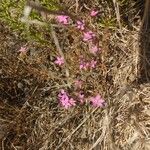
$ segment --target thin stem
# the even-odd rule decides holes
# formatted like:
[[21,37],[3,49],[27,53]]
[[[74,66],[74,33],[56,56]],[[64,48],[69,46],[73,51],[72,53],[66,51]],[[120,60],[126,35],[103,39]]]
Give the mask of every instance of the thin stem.
[[66,73],[66,77],[69,77],[69,71],[67,67],[67,63],[65,59],[64,55],[61,48],[59,44],[58,37],[57,39],[56,33],[52,25],[51,26],[51,33],[54,40],[54,42],[59,53],[62,58],[64,59],[65,65],[66,71],[65,69]]

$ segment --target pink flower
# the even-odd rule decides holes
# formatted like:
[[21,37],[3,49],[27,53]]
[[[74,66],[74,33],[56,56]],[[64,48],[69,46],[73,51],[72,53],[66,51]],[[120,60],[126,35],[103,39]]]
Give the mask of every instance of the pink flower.
[[85,28],[84,20],[82,21],[77,21],[76,24],[78,29],[82,30],[86,29]]
[[77,88],[81,88],[83,83],[81,80],[75,80],[75,87]]
[[76,105],[74,99],[73,98],[69,98],[68,94],[66,93],[68,92],[66,92],[62,89],[58,95],[59,101],[61,105],[62,106],[66,109],[70,108],[71,107]]
[[83,39],[83,41],[88,41],[92,40],[95,36],[95,34],[91,31],[87,31],[89,32],[84,32]]
[[65,24],[63,25],[69,24],[69,21],[68,21],[70,17],[65,15],[60,15],[56,17],[57,21],[60,23]]
[[97,63],[98,62],[93,60],[90,62],[90,66],[91,68],[95,68]]
[[88,63],[87,61],[85,64],[85,69],[88,69],[90,65],[89,61]]
[[80,70],[83,69],[87,69],[85,67],[85,63],[84,62],[80,62],[80,67],[79,65]]
[[98,52],[99,48],[95,45],[96,46],[92,46],[89,50],[91,53],[96,54]]
[[91,69],[96,67],[97,61],[93,60],[89,61],[91,62],[86,62],[81,60],[79,68],[81,69],[79,70],[84,70]]
[[99,94],[98,93],[96,97],[91,97],[90,100],[93,106],[96,107],[103,107],[105,105],[105,101],[103,100]]
[[64,59],[61,57],[57,57],[57,59],[53,62],[56,64],[60,66],[64,64]]
[[100,12],[96,10],[93,10],[90,12],[90,16],[94,17],[95,16]]
[[74,99],[72,98],[69,99],[70,106],[75,106],[76,104]]
[[80,68],[79,66],[80,70],[84,69],[82,70],[87,70],[89,66],[89,63],[87,62],[80,62]]
[[25,52],[23,53],[27,52],[27,48],[26,47],[22,47],[17,51],[21,52]]
[[79,65],[80,70],[86,70],[90,68],[91,67],[91,63],[89,62],[85,62],[87,61],[83,60],[83,57],[80,61],[80,67]]

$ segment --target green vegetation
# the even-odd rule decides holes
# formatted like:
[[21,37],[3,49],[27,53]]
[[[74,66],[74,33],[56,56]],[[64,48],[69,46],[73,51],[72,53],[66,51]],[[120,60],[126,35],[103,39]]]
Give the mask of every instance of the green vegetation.
[[[21,17],[23,16],[23,12],[26,2],[26,0],[14,1],[14,2],[10,0],[2,0],[0,7],[0,21],[8,25],[10,29],[11,29],[15,32],[19,32],[17,33],[20,34],[22,38],[29,40],[33,40],[38,42],[42,44],[48,44],[48,42],[46,38],[45,40],[43,33],[44,35],[43,30],[40,29],[44,27],[41,27],[40,27],[36,25],[32,25],[28,26],[28,25],[20,21]],[[47,0],[43,0],[41,4],[51,10],[57,10],[59,9],[59,5],[57,4],[55,0],[50,0],[52,1]],[[37,11],[33,10],[32,11],[29,18],[30,19],[32,20],[35,19],[39,21],[43,21],[41,15]],[[50,33],[50,29],[49,29],[46,27],[43,28],[45,29],[44,32]]]

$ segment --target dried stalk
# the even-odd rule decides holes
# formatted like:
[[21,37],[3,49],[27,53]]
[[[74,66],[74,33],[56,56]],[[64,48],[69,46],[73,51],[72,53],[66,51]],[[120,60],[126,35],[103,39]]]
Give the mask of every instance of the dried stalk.
[[69,77],[69,70],[68,70],[66,61],[63,53],[61,48],[60,47],[58,39],[56,35],[56,33],[52,25],[51,28],[51,33],[54,40],[54,42],[59,53],[62,58],[64,59],[66,71],[65,69],[66,75],[66,77]]

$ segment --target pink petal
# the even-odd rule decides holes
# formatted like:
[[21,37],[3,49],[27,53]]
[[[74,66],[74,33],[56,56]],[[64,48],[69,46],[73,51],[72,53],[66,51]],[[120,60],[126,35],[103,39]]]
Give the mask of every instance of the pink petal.
[[87,70],[89,66],[89,63],[81,62],[80,64],[80,68],[79,66],[80,70],[82,70],[80,69]]
[[72,98],[70,98],[69,102],[71,106],[75,106],[76,104],[74,99]]
[[19,52],[27,52],[27,48],[25,47],[21,47],[19,50]]
[[78,29],[83,30],[85,29],[85,26],[84,21],[77,21],[76,24]]
[[66,92],[62,89],[58,95],[59,101],[61,106],[65,108],[66,109],[70,108],[71,107],[76,105],[76,104],[73,98],[69,98],[68,94],[66,93],[68,92]]
[[98,62],[93,60],[90,62],[90,66],[91,68],[95,68],[97,63]]
[[83,35],[83,41],[88,41],[92,40],[95,36],[95,34],[91,31],[87,31],[89,32],[84,32]]
[[90,12],[90,16],[94,17],[95,16],[99,13],[99,11],[93,10]]
[[82,83],[84,83],[80,80],[75,80],[75,87],[77,88],[81,88],[82,87]]
[[60,66],[64,64],[64,59],[61,57],[57,57],[57,59],[53,62],[56,64]]
[[94,54],[98,52],[99,48],[95,45],[96,46],[92,46],[89,50],[90,52]]
[[69,16],[64,15],[60,15],[56,17],[57,21],[60,23],[65,24],[63,25],[69,24],[69,23],[68,19],[69,21]]
[[91,62],[86,62],[82,60],[81,60],[79,68],[80,68],[80,70],[84,69],[82,70],[88,70],[91,66]]
[[91,97],[91,102],[94,107],[100,107],[104,106],[105,101],[103,100],[99,94],[95,97]]

